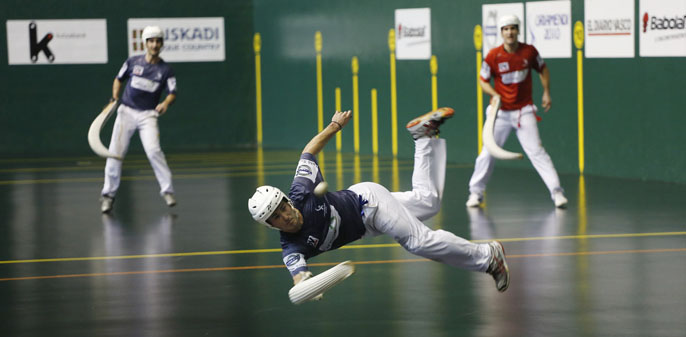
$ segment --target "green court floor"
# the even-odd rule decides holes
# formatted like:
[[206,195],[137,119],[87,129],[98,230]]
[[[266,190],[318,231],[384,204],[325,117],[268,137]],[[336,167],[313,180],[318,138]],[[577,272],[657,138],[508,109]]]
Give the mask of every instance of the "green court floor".
[[[309,260],[315,275],[346,259],[356,262],[356,274],[327,292],[322,301],[293,306],[286,295],[293,283],[281,260],[277,233],[253,222],[247,210],[247,199],[258,185],[265,183],[288,189],[300,152],[290,151],[245,151],[241,152],[167,155],[174,175],[178,207],[166,208],[145,156],[131,156],[124,162],[124,178],[111,215],[101,215],[98,201],[104,162],[96,157],[0,160],[0,336],[420,336],[686,336],[686,185],[570,175],[560,176],[570,202],[566,210],[555,209],[544,185],[533,169],[496,168],[483,209],[464,208],[472,165],[449,165],[442,211],[426,224],[480,242],[498,238],[506,248],[512,281],[507,293],[498,293],[489,275],[460,270],[410,255],[385,236],[364,240]],[[325,153],[324,174],[331,188],[341,189],[358,181],[377,181],[393,190],[410,190],[412,161]]]

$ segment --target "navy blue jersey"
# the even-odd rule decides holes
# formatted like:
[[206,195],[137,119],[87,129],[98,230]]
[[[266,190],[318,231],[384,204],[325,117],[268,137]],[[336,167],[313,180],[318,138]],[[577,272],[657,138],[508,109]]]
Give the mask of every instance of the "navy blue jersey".
[[124,63],[117,75],[117,79],[122,82],[128,79],[121,102],[128,106],[138,110],[149,110],[153,109],[158,105],[162,93],[165,89],[170,93],[176,93],[176,80],[172,67],[161,59],[155,64],[148,63],[145,59],[145,55],[139,55],[128,58]]
[[306,260],[323,252],[335,249],[360,238],[364,235],[365,229],[362,219],[362,201],[356,193],[348,190],[327,193],[321,198],[315,196],[313,192],[315,186],[323,180],[315,155],[304,153],[299,161],[295,176],[289,192],[289,197],[295,206],[302,214],[304,223],[300,231],[293,233],[281,232],[281,241],[283,260],[292,275],[307,269]]

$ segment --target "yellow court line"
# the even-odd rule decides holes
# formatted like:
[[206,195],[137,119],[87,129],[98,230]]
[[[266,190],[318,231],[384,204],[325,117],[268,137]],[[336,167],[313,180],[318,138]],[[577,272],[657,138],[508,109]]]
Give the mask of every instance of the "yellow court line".
[[[28,259],[24,260],[10,260],[0,261],[0,265],[5,264],[39,263],[46,262],[63,262],[86,261],[110,260],[176,257],[222,255],[245,254],[270,253],[281,252],[281,248],[273,248],[271,249],[259,249],[237,250],[177,253],[149,254],[114,256],[86,257],[62,258]],[[482,240],[471,240],[471,242],[480,243],[496,240],[503,242],[513,242],[553,240],[587,239],[610,238],[649,237],[662,236],[673,236],[686,235],[686,231],[682,232],[665,232],[643,233],[606,234],[584,235],[554,236],[544,237],[518,238],[506,238]],[[361,249],[401,247],[396,243],[390,243],[386,244],[378,244],[348,245],[337,249]]]
[[[5,281],[12,281],[71,278],[107,276],[138,275],[143,275],[172,273],[195,272],[220,271],[255,270],[284,268],[284,265],[263,265],[261,266],[246,266],[224,267],[197,268],[177,269],[136,271],[97,273],[69,274],[55,275],[34,276],[7,278],[0,278],[0,282]],[[604,251],[576,252],[527,254],[507,255],[508,259],[526,258],[549,257],[584,256],[628,254],[657,253],[686,252],[686,248],[678,248],[676,249],[654,249],[632,250]],[[424,262],[433,261],[428,259],[418,258],[420,259],[374,260],[376,261],[362,261],[352,262],[356,265],[387,264],[396,263]],[[311,267],[316,266],[330,266],[338,264],[338,262],[330,262],[326,263],[317,263],[307,264]]]

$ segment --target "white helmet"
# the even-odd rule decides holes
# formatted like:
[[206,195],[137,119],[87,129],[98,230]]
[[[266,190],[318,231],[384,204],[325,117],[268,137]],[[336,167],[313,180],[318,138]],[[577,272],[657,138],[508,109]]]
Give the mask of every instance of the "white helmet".
[[162,29],[158,26],[146,26],[143,31],[142,33],[142,37],[143,41],[147,41],[147,39],[154,38],[164,38],[164,35]]
[[519,18],[515,15],[506,15],[499,18],[498,26],[499,32],[503,27],[511,25],[516,25],[519,30],[520,22]]
[[267,222],[267,220],[278,207],[280,203],[284,198],[290,203],[290,200],[281,190],[275,187],[266,185],[257,188],[255,193],[248,201],[248,207],[253,219],[273,229],[277,229]]

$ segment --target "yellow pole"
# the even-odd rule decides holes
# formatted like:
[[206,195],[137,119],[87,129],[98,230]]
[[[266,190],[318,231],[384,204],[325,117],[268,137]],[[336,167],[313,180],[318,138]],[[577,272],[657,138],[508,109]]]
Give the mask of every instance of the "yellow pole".
[[399,178],[399,165],[397,157],[394,157],[392,161],[392,192],[396,192],[399,191],[400,187]]
[[579,179],[578,206],[578,235],[587,235],[587,211],[586,196],[585,179],[583,175],[580,175]]
[[583,175],[585,166],[584,141],[584,122],[583,99],[583,57],[581,48],[583,48],[584,38],[583,23],[580,21],[576,21],[574,28],[574,41],[577,48],[577,84],[578,106],[578,126],[579,170],[580,174]]
[[337,175],[336,173],[337,181],[337,190],[341,190],[344,189],[343,182],[343,165],[342,156],[341,152],[337,152],[336,155],[336,163]]
[[256,121],[257,145],[261,146],[263,141],[262,118],[262,102],[261,79],[261,58],[260,54],[261,48],[261,37],[259,33],[255,33],[253,43],[255,55],[255,67],[256,89]]
[[432,111],[434,111],[438,109],[437,97],[437,69],[438,71],[437,57],[434,55],[432,55],[430,61],[431,80],[432,86]]
[[257,153],[257,163],[258,175],[257,173],[258,186],[266,185],[265,184],[265,180],[264,159],[264,154],[262,146],[258,146]]
[[390,70],[391,92],[391,119],[392,149],[392,153],[395,158],[398,153],[398,141],[397,126],[398,122],[397,109],[396,77],[395,48],[396,50],[395,39],[395,30],[390,28],[388,38],[388,42],[390,53]]
[[484,122],[483,117],[483,92],[480,83],[480,75],[482,60],[482,29],[480,25],[476,25],[474,29],[474,43],[476,51],[476,71],[477,103],[477,119],[478,141],[478,146],[477,153],[480,153],[483,146],[483,140],[482,136],[483,132],[483,126]]
[[359,82],[358,78],[359,66],[358,58],[354,55],[351,62],[352,71],[353,75],[352,79],[353,85],[353,115],[354,137],[354,152],[359,153],[360,142],[359,135]]
[[[335,107],[336,111],[341,111],[341,91],[339,87],[335,87]],[[342,130],[336,133],[336,149],[339,153],[340,152],[342,148]]]
[[355,153],[354,156],[354,183],[358,183],[361,182],[361,168],[360,157],[359,153]]
[[[337,190],[343,190],[343,170],[341,148],[342,150],[342,130],[336,133],[336,147],[337,151],[336,156],[336,163],[337,175],[336,173],[337,181]],[[341,111],[341,91],[339,87],[335,87],[335,107],[336,111]]]
[[374,87],[371,91],[371,99],[372,119],[371,124],[372,130],[372,151],[375,156],[378,155],[378,112],[377,95],[377,91]]
[[372,168],[373,176],[373,182],[380,183],[379,166],[379,160],[378,155],[374,155],[373,158],[373,164]]
[[321,58],[322,44],[322,36],[320,31],[315,32],[315,39],[316,63],[316,71],[317,93],[318,133],[323,130],[323,104],[322,81],[322,62]]
[[[316,31],[315,36],[314,42],[316,54],[316,65],[317,99],[318,132],[321,132],[323,129],[323,113],[322,70],[322,60],[321,56],[322,46],[322,36],[320,31]],[[320,168],[323,175],[325,170],[325,154],[323,150],[319,153],[319,160]]]

